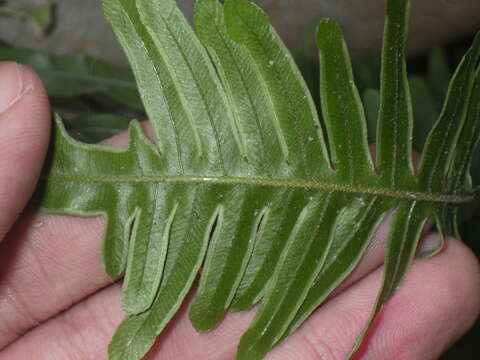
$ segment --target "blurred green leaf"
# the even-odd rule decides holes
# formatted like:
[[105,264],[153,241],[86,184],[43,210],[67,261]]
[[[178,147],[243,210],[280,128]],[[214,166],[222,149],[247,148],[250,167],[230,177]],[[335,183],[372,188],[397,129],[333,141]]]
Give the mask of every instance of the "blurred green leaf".
[[427,72],[426,76],[426,80],[431,91],[437,101],[439,102],[440,106],[443,102],[447,93],[448,88],[452,74],[451,68],[450,68],[445,50],[438,47],[434,47],[430,52],[429,56]]
[[53,18],[54,4],[45,4],[32,7],[19,8],[19,9],[4,6],[0,7],[0,15],[7,16],[11,16],[15,17],[31,22],[37,26],[40,30],[44,31],[48,29],[52,22]]
[[413,145],[416,150],[420,152],[422,151],[428,135],[439,115],[441,108],[438,107],[438,102],[435,100],[434,95],[431,91],[426,81],[422,78],[418,76],[410,76],[409,81],[410,89],[412,97],[414,120],[414,128]]
[[364,105],[367,124],[368,134],[368,138],[370,145],[376,142],[377,133],[378,113],[380,105],[380,92],[376,89],[367,89],[363,95],[363,103]]
[[73,97],[83,95],[99,93],[105,93],[113,99],[127,106],[137,109],[144,109],[137,88],[132,71],[127,68],[114,66],[102,60],[90,56],[70,54],[64,55],[53,55],[33,49],[15,48],[0,42],[0,61],[8,60],[17,62],[31,67],[36,70],[43,81],[49,95],[59,97]]
[[379,55],[374,53],[370,53],[356,58],[352,61],[353,70],[355,75],[355,81],[360,91],[364,91],[368,89],[379,89],[380,85],[380,70],[381,66],[380,59]]

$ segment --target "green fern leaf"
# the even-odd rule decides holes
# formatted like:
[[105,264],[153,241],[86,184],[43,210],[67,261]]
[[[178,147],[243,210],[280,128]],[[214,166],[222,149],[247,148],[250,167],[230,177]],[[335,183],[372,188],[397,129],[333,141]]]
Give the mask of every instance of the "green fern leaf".
[[412,163],[412,108],[404,55],[409,9],[408,0],[388,0],[380,94],[373,94],[366,111],[370,120],[378,110],[377,151],[376,162],[370,157],[365,111],[353,79],[352,67],[340,27],[332,20],[321,21],[317,33],[320,61],[322,120],[291,56],[270,24],[266,14],[248,0],[196,0],[194,32],[172,0],[104,0],[104,9],[130,61],[157,143],[147,140],[136,121],[130,127],[130,146],[124,150],[81,144],[69,138],[60,119],[56,120],[51,162],[47,176],[42,205],[45,211],[86,215],[102,214],[109,219],[103,246],[103,260],[107,273],[114,278],[125,274],[121,304],[128,315],[118,329],[109,347],[110,360],[137,360],[143,357],[180,307],[202,267],[198,291],[190,312],[191,323],[199,330],[215,328],[228,310],[241,311],[261,302],[252,324],[239,343],[238,360],[258,360],[297,328],[356,267],[386,212],[396,210],[386,252],[384,283],[372,314],[372,319],[400,285],[412,261],[423,226],[429,217],[435,217],[442,234],[454,233],[457,208],[474,197],[468,169],[480,135],[480,77],[476,75],[480,49],[479,35],[454,75],[443,110],[427,140],[420,168],[415,172]]

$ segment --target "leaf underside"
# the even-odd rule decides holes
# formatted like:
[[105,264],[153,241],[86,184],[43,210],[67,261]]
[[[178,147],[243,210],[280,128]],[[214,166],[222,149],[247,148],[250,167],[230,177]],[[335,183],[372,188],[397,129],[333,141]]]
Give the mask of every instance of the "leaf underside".
[[[388,0],[380,90],[366,114],[371,118],[378,107],[377,154],[374,162],[369,153],[364,107],[354,83],[350,60],[340,27],[330,19],[321,22],[316,33],[320,59],[321,117],[292,57],[269,22],[265,13],[247,0],[196,0],[194,31],[172,0],[103,0],[104,9],[132,65],[156,141],[152,145],[135,121],[130,124],[130,147],[122,150],[78,143],[68,136],[59,118],[56,122],[51,162],[46,180],[42,208],[48,212],[107,216],[108,224],[103,244],[103,264],[111,278],[124,275],[122,305],[128,315],[117,330],[109,347],[110,359],[141,359],[180,307],[201,269],[196,297],[190,309],[190,319],[197,330],[213,329],[229,310],[242,311],[259,302],[255,318],[239,344],[237,359],[259,360],[303,323],[356,267],[386,212],[395,210],[385,256],[384,281],[371,319],[400,285],[412,261],[426,219],[435,218],[442,235],[454,234],[454,220],[458,207],[474,197],[468,168],[480,134],[480,82],[476,71],[480,50],[480,37],[476,38],[452,79],[442,113],[428,137],[418,171],[412,164],[412,108],[404,55],[409,9],[408,0]],[[362,334],[351,354],[362,342]]]

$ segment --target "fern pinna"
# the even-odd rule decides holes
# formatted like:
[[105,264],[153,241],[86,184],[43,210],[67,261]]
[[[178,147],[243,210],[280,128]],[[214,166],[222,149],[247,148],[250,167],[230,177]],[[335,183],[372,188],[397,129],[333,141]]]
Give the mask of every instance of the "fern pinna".
[[217,326],[227,310],[240,311],[260,302],[254,321],[240,342],[237,359],[258,360],[299,326],[354,269],[387,211],[395,210],[385,258],[384,282],[372,315],[372,319],[399,286],[413,259],[419,237],[428,218],[434,217],[442,234],[454,234],[459,206],[475,197],[468,169],[479,138],[480,84],[477,67],[480,51],[480,36],[476,38],[452,79],[442,113],[429,135],[418,171],[412,165],[412,113],[404,53],[409,12],[408,0],[388,0],[382,60],[381,91],[375,163],[369,152],[364,110],[353,79],[351,64],[339,25],[328,19],[318,25],[322,120],[291,56],[263,12],[248,0],[196,0],[194,32],[172,0],[103,0],[104,9],[132,65],[157,143],[152,144],[143,134],[137,122],[131,122],[129,149],[119,150],[79,143],[69,138],[58,118],[43,203],[44,211],[85,215],[103,214],[109,219],[103,246],[103,262],[110,277],[124,276],[122,305],[128,315],[117,331],[109,347],[109,359],[136,360],[142,358],[179,308],[202,268],[196,298],[190,310],[191,323],[200,331]]

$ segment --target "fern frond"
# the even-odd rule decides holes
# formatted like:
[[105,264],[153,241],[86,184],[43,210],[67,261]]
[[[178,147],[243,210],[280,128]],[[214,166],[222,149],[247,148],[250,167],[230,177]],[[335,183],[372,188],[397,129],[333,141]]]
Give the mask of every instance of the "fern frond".
[[104,9],[130,61],[157,141],[151,145],[135,121],[130,128],[130,146],[125,151],[81,144],[69,138],[58,118],[43,202],[44,211],[85,215],[102,214],[109,219],[103,246],[103,261],[108,274],[114,278],[125,273],[121,306],[129,314],[117,330],[109,347],[110,360],[139,360],[146,353],[180,307],[202,267],[198,291],[190,311],[191,322],[199,331],[214,328],[229,310],[240,311],[260,302],[255,318],[239,344],[238,359],[258,360],[296,329],[356,267],[387,211],[396,210],[388,241],[383,284],[371,319],[400,285],[412,261],[425,220],[434,216],[443,235],[454,233],[457,208],[474,197],[469,168],[480,134],[480,80],[476,72],[480,51],[479,35],[454,75],[442,114],[428,138],[420,168],[415,173],[412,163],[412,108],[404,55],[409,9],[408,0],[388,0],[380,94],[373,93],[367,116],[375,116],[378,108],[377,157],[373,160],[368,149],[366,114],[353,79],[352,67],[340,27],[330,19],[320,22],[317,35],[320,58],[321,117],[292,57],[262,11],[248,0],[197,0],[194,32],[172,0],[104,0]]

